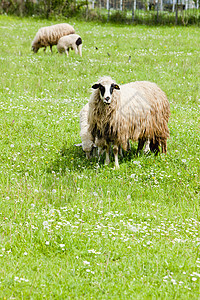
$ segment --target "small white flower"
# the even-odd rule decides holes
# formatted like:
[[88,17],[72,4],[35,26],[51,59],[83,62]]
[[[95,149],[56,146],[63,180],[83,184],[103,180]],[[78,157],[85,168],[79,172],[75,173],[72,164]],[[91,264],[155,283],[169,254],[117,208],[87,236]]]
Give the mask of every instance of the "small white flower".
[[198,278],[194,277],[193,276],[192,281],[196,281],[197,279]]
[[127,198],[127,200],[131,198],[131,195],[128,195]]
[[83,264],[86,265],[90,265],[90,262],[86,261],[83,261]]
[[199,277],[200,277],[200,274],[196,272],[193,272],[193,274]]
[[180,160],[184,163],[186,163],[186,159],[184,159]]
[[56,189],[54,189],[53,188],[52,193],[56,193]]
[[86,272],[90,272],[90,270],[88,269],[86,269]]
[[48,226],[48,221],[44,221],[43,224],[43,226]]
[[25,257],[27,255],[29,254],[26,252],[24,252]]
[[14,144],[11,144],[11,148],[15,147],[14,146]]
[[65,247],[65,244],[60,244],[61,249],[62,248]]
[[48,245],[49,245],[49,241],[46,241],[45,244]]

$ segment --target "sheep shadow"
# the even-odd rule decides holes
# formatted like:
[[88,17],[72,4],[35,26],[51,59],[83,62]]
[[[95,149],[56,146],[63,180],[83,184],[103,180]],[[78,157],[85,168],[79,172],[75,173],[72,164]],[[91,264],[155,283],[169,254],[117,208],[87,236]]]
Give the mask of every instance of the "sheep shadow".
[[[88,160],[86,157],[85,152],[83,151],[81,146],[78,147],[72,144],[69,148],[65,143],[55,159],[51,162],[46,171],[49,173],[55,172],[56,173],[60,173],[61,175],[65,175],[67,169],[68,170],[72,171],[77,171],[81,172],[86,169],[95,169],[93,168],[97,166],[97,163],[99,167],[104,167],[105,157],[105,152],[100,158],[100,159],[96,156]],[[119,163],[124,163],[129,162],[133,159],[139,159],[139,158],[136,153],[137,151],[137,145],[132,144],[130,151],[125,152],[124,150],[123,152],[123,156],[119,156]],[[114,166],[114,157],[112,149],[111,150],[110,154],[111,164],[110,162],[111,167]]]
[[52,161],[47,169],[47,172],[52,173],[52,171],[56,173],[60,172],[59,173],[65,176],[66,170],[75,170],[80,171],[87,168],[90,168],[98,162],[97,158],[92,158],[91,160],[87,160],[85,154],[82,149],[82,147],[77,147],[74,145],[69,146],[69,148],[65,143],[58,153],[56,158]]

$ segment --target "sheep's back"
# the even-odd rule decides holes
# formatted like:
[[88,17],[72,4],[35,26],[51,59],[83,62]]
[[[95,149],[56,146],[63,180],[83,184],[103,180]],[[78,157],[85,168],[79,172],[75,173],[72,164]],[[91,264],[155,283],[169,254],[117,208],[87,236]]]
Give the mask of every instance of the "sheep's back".
[[[129,94],[133,96],[132,97],[128,109],[130,114],[132,113],[135,119],[140,123],[141,131],[141,136],[151,137],[154,139],[155,136],[160,136],[160,138],[169,138],[168,122],[170,114],[170,107],[169,102],[165,93],[154,83],[146,81],[139,81],[137,82],[133,82],[122,86],[122,91],[123,89],[127,90],[132,89],[133,91]],[[122,94],[125,95],[124,91]],[[124,97],[121,98],[124,99]]]
[[75,33],[75,32],[74,28],[70,25],[66,23],[61,23],[63,24],[58,24],[50,26],[40,28],[38,31],[34,40],[34,42],[41,42],[39,43],[43,46],[56,45],[61,37],[66,36],[66,35]]

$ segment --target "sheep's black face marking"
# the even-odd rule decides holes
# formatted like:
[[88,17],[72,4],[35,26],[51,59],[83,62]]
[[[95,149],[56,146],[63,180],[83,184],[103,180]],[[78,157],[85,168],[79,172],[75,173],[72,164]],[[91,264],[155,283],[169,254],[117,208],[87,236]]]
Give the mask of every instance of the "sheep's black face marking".
[[99,88],[102,98],[104,96],[105,92],[105,87],[100,84],[99,83]]
[[112,99],[113,90],[115,89],[119,90],[120,89],[118,85],[113,83],[114,84],[108,85],[103,86],[103,85],[99,83],[100,84],[95,84],[91,87],[94,89],[99,89],[100,93],[100,97],[104,104],[110,104]]
[[33,46],[32,45],[32,50],[35,54],[36,53],[38,52],[39,48],[37,48]]
[[81,43],[82,45],[82,39],[80,37],[76,40],[76,44],[78,47]]

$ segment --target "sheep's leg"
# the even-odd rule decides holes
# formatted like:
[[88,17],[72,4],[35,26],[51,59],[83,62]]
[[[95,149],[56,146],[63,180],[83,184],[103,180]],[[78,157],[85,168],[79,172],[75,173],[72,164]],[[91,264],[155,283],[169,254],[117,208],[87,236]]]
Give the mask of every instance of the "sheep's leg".
[[69,48],[65,49],[65,52],[68,57],[69,55]]
[[127,142],[127,151],[130,151],[131,149],[131,145],[129,139]]
[[109,154],[109,145],[107,145],[106,148],[106,157],[105,164],[108,165],[109,165],[110,161]]
[[145,143],[145,139],[142,139],[142,138],[138,140],[138,147],[136,153],[138,156],[139,152],[140,151],[143,149]]
[[53,53],[52,49],[52,45],[50,45],[51,54],[52,53]]
[[118,169],[119,169],[118,154],[118,148],[120,148],[116,145],[114,145],[113,148],[114,157],[115,161],[115,168]]
[[121,157],[123,157],[123,155],[122,146],[120,146],[122,145],[118,146],[118,150]]
[[81,43],[78,47],[78,52],[81,57],[82,57],[82,45]]
[[150,152],[150,140],[148,139],[145,143],[144,153],[147,154]]
[[44,47],[44,53],[46,51],[46,47]]
[[75,54],[78,54],[78,50],[76,45],[74,45],[72,46],[74,51],[75,51]]
[[166,138],[163,142],[162,140],[161,143],[162,153],[166,154],[167,152],[167,142]]
[[92,158],[91,157],[90,151],[86,151],[86,158],[88,159]]
[[150,143],[150,148],[151,152],[154,152],[156,156],[157,156],[160,151],[159,146],[159,142],[156,138],[155,141],[151,140]]
[[98,147],[98,153],[99,161],[102,154],[103,156],[103,154],[105,151],[106,150],[102,147]]

